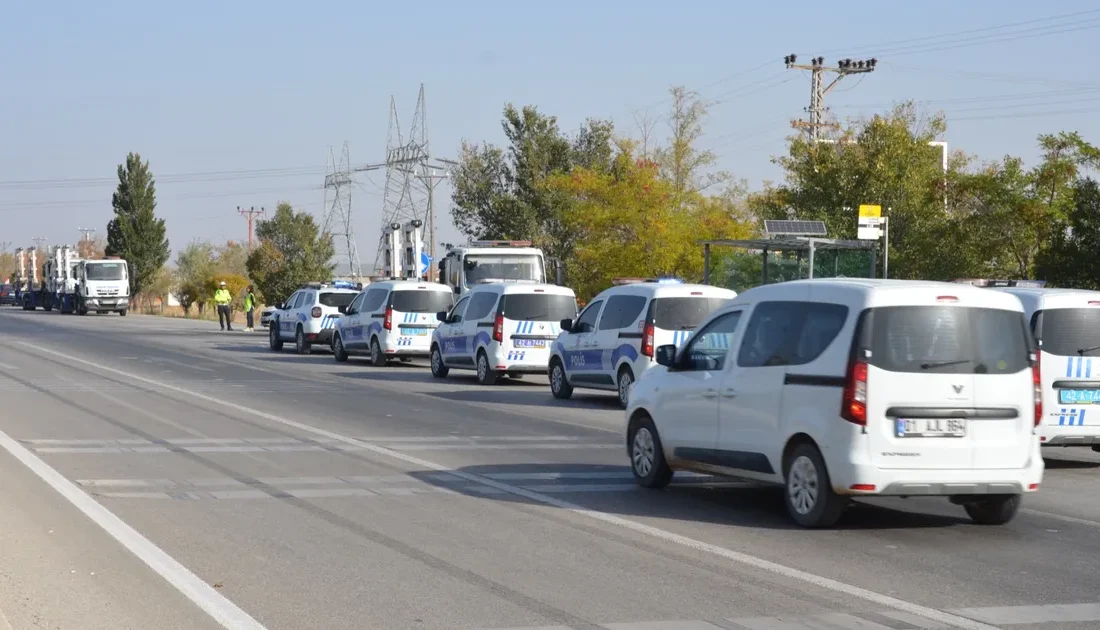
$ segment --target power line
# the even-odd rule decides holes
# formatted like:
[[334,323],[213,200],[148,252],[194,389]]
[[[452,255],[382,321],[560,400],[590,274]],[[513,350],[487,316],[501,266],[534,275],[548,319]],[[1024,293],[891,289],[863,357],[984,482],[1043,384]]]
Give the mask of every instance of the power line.
[[[279,168],[213,171],[164,175],[155,177],[156,183],[191,183],[209,181],[233,181],[247,179],[299,176],[313,176],[326,172],[324,167],[287,167]],[[61,178],[59,179],[17,180],[0,181],[0,189],[22,189],[70,187],[77,188],[117,184],[117,178]]]
[[[797,55],[792,54],[783,58],[787,69],[811,70],[811,96],[810,105],[806,111],[810,114],[809,120],[795,120],[791,123],[794,128],[807,130],[811,142],[816,142],[819,138],[819,130],[823,127],[835,127],[835,124],[823,122],[825,113],[824,98],[844,77],[857,74],[866,74],[874,71],[877,64],[877,59],[862,60],[854,61],[848,58],[839,61],[836,66],[825,66],[823,56],[812,58],[810,65],[797,64]],[[825,72],[837,74],[827,86],[824,81]]]

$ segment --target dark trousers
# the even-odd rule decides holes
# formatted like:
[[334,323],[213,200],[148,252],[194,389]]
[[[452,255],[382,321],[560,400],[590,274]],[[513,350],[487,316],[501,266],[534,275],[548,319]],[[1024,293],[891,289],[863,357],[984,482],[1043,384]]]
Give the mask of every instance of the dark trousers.
[[254,309],[247,309],[246,316],[247,322],[246,327],[250,329],[254,327]]
[[217,309],[219,320],[222,330],[232,330],[230,322],[230,305],[217,305]]

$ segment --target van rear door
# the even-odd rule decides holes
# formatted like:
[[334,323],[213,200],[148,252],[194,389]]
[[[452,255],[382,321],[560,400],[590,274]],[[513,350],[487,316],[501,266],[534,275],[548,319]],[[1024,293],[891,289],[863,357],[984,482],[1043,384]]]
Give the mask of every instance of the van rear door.
[[1094,435],[1100,423],[1100,378],[1100,305],[1084,305],[1080,307],[1056,308],[1044,308],[1035,314],[1035,335],[1039,342],[1042,391],[1046,425],[1067,427],[1093,427],[1093,429],[1066,429],[1075,433],[1080,432],[1083,436]]
[[951,296],[930,295],[922,301],[918,295],[914,304],[870,308],[861,315],[857,356],[863,356],[867,366],[867,430],[872,462],[883,469],[952,469],[1021,467],[1026,461],[1031,434],[1031,393],[1028,334],[1022,312],[968,305]]

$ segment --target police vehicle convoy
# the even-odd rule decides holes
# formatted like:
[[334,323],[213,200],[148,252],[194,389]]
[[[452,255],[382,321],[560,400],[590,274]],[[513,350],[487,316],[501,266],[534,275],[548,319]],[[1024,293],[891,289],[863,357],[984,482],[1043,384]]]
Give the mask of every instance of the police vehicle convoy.
[[895,280],[833,279],[786,282],[752,288],[705,319],[683,348],[657,343],[658,364],[637,380],[630,395],[625,441],[634,476],[641,486],[654,488],[668,485],[676,469],[721,474],[786,486],[783,494],[790,517],[803,527],[831,527],[854,496],[946,496],[979,524],[996,525],[1010,521],[1018,511],[1022,495],[1038,491],[1044,471],[1039,435],[1045,407],[1039,388],[1039,367],[1021,303],[1013,295],[955,284]]
[[270,318],[269,329],[269,348],[274,351],[281,351],[285,342],[294,342],[297,354],[309,354],[314,343],[328,347],[337,319],[359,292],[348,282],[312,283],[304,285],[296,291],[283,303],[276,307]]
[[560,324],[563,331],[552,344],[548,369],[551,392],[555,398],[568,399],[576,388],[617,391],[621,406],[626,407],[632,383],[654,364],[654,348],[664,344],[680,345],[689,338],[697,325],[712,312],[737,295],[734,291],[707,285],[685,284],[677,279],[618,279],[615,284],[592,299],[576,319],[563,319]]
[[516,379],[527,373],[545,374],[550,356],[549,347],[558,336],[561,321],[572,319],[577,313],[576,297],[572,289],[555,285],[517,282],[478,284],[468,290],[451,309],[439,312],[436,316],[440,323],[432,336],[430,361],[432,374],[439,378],[446,377],[450,369],[475,370],[479,384],[487,385],[496,383],[505,375]]
[[338,318],[332,338],[332,350],[336,361],[347,361],[350,355],[367,353],[373,366],[383,367],[390,359],[410,360],[418,357],[427,359],[434,330],[438,324],[435,313],[451,309],[454,300],[452,290],[441,284],[412,280],[393,280],[372,283],[352,300],[342,316]]
[[1025,288],[993,288],[1012,295],[1022,303],[1032,333],[1038,345],[1038,359],[1043,401],[1044,416],[1039,428],[1040,441],[1045,447],[1091,446],[1092,450],[1100,452],[1100,383],[1100,292],[1071,289]]

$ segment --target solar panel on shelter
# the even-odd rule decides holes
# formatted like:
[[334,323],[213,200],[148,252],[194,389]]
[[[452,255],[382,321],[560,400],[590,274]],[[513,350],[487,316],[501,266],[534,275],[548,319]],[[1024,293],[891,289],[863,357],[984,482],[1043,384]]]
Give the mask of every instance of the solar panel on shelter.
[[824,222],[819,220],[764,220],[765,232],[770,236],[826,236],[827,232],[826,227]]

